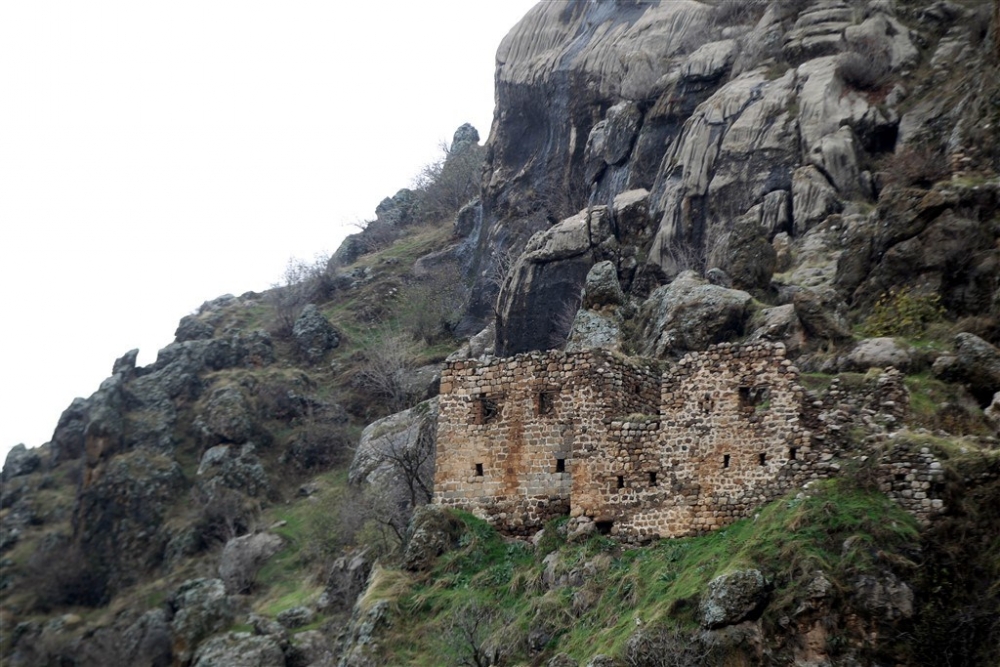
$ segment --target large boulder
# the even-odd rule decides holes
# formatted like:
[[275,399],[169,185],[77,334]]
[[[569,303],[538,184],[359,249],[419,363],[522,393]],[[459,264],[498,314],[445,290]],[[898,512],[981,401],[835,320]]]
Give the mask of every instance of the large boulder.
[[299,352],[308,363],[318,363],[325,356],[326,352],[337,347],[340,342],[340,337],[336,330],[326,317],[322,314],[314,304],[307,304],[293,325],[293,336]]
[[1000,350],[972,333],[959,333],[955,338],[956,361],[960,377],[968,383],[973,394],[985,405],[990,401],[995,393],[1000,390]]
[[644,356],[661,358],[680,355],[688,351],[704,350],[710,345],[731,340],[743,335],[750,312],[751,296],[745,292],[709,284],[692,271],[682,273],[668,285],[655,290],[640,309],[642,352]]
[[240,594],[249,591],[255,583],[257,573],[269,559],[279,552],[284,545],[284,540],[276,534],[263,532],[236,537],[226,543],[219,558],[218,573],[225,585],[227,593]]
[[187,486],[180,465],[168,457],[141,450],[135,450],[112,458],[86,470],[82,487],[79,491],[74,516],[76,531],[92,572],[107,583],[109,593],[114,593],[138,581],[160,562],[168,537],[163,525],[167,513]]
[[905,372],[909,369],[912,362],[912,354],[907,348],[899,344],[894,338],[880,337],[863,340],[848,354],[844,370],[866,371],[871,368],[878,368],[883,369],[891,366]]
[[612,350],[620,350],[622,343],[622,332],[623,320],[621,315],[615,310],[604,312],[582,309],[577,312],[572,324],[565,348],[566,352],[574,352],[597,348]]
[[625,297],[618,279],[617,271],[612,261],[603,261],[594,265],[587,274],[584,287],[583,307],[596,310],[608,306],[618,306],[624,303]]
[[402,460],[411,461],[419,471],[429,479],[433,476],[433,460],[435,448],[438,410],[438,399],[434,398],[423,402],[408,410],[394,414],[374,422],[363,430],[349,470],[349,481],[353,484],[359,484],[387,474],[391,476],[396,465]]
[[847,308],[836,292],[830,288],[811,289],[803,288],[794,293],[793,304],[795,312],[810,337],[837,342],[849,339],[852,335],[847,318]]
[[9,450],[2,469],[0,472],[0,481],[6,481],[16,477],[30,474],[39,468],[42,462],[41,457],[37,451],[33,449],[29,449],[23,444],[18,444]]
[[281,647],[274,637],[266,635],[254,635],[244,632],[231,632],[211,638],[200,645],[194,656],[193,667],[285,667],[287,663]]
[[760,612],[767,601],[768,593],[768,586],[761,572],[755,568],[728,573],[715,578],[709,583],[707,591],[703,594],[699,608],[701,625],[706,628],[716,628],[735,624]]
[[511,269],[498,297],[497,352],[504,356],[537,349],[549,349],[564,342],[580,301],[580,293],[590,269],[596,261],[595,249],[606,241],[613,241],[610,216],[606,207],[600,206],[577,214],[532,237]]
[[331,612],[350,612],[359,596],[364,592],[373,564],[373,559],[369,549],[364,549],[356,553],[339,557],[329,568],[324,595],[321,599],[324,603],[323,610]]
[[407,534],[406,545],[403,556],[404,567],[411,571],[421,571],[430,569],[437,557],[452,549],[457,545],[463,526],[449,510],[436,505],[424,505],[414,512]]
[[263,497],[269,492],[270,486],[267,474],[260,460],[255,454],[256,448],[251,442],[241,446],[221,445],[209,448],[203,456],[196,474],[198,487],[205,492],[210,499],[218,495],[221,489],[232,489],[252,497]]
[[199,644],[206,638],[217,632],[230,626],[234,617],[234,608],[231,600],[227,594],[224,583],[218,579],[195,579],[184,582],[169,598],[167,604],[172,613],[171,628],[173,636],[173,651],[178,664],[188,664]]
[[225,443],[244,444],[255,431],[253,412],[242,390],[237,385],[222,385],[214,388],[205,400],[198,420],[204,440],[210,444]]

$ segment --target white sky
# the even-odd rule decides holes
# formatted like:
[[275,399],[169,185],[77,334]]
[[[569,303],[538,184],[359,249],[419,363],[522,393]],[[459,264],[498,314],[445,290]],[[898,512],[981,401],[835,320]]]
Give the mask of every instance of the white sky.
[[535,0],[384,0],[380,2],[216,0],[78,1],[25,0],[0,3],[0,359],[0,465],[13,444],[36,446],[48,441],[62,411],[75,396],[89,396],[109,373],[115,357],[140,347],[139,364],[151,364],[158,349],[171,342],[178,319],[218,295],[264,289],[278,280],[290,256],[307,258],[336,249],[355,221],[371,217],[379,200],[405,186],[462,122],[472,122],[485,141],[492,117],[494,56],[500,40]]

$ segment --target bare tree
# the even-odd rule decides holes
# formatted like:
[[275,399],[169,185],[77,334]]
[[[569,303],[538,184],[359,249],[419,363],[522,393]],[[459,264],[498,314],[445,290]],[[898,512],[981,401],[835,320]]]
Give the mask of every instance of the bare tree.
[[501,619],[497,610],[478,601],[473,600],[457,610],[452,619],[449,636],[453,647],[458,654],[459,665],[470,667],[489,667],[501,664],[504,657],[500,645],[492,640],[496,627]]
[[406,376],[415,366],[415,344],[408,334],[386,329],[381,332],[365,352],[365,361],[357,372],[355,379],[357,385],[385,401],[388,412],[394,412],[404,409],[411,398],[406,382]]
[[398,479],[402,481],[408,495],[410,510],[429,502],[433,496],[434,439],[431,431],[422,424],[415,439],[409,437],[408,430],[402,430],[383,439],[384,447],[380,449],[379,456],[381,462],[388,465]]
[[274,334],[285,338],[291,334],[295,321],[306,304],[322,302],[328,299],[334,288],[332,278],[326,271],[330,259],[329,255],[317,254],[312,261],[293,257],[288,260],[280,282],[273,285],[267,295],[267,299],[274,308],[276,324]]

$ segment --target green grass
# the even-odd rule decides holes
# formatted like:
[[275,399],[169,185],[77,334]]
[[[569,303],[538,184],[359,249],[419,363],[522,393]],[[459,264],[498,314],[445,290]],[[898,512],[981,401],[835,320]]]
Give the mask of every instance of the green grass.
[[[895,563],[907,563],[903,554],[919,537],[915,520],[881,495],[859,489],[842,480],[817,483],[808,493],[769,504],[755,516],[704,536],[659,541],[649,547],[629,548],[597,535],[580,544],[567,544],[558,536],[557,523],[550,524],[539,549],[500,537],[488,524],[465,514],[458,515],[466,528],[458,548],[441,556],[431,571],[422,575],[384,567],[368,593],[367,604],[388,600],[392,616],[381,656],[397,664],[438,665],[443,654],[455,659],[464,647],[454,630],[477,609],[499,610],[488,619],[490,640],[502,645],[507,632],[523,637],[542,624],[551,637],[546,654],[564,651],[580,661],[597,653],[618,654],[638,623],[694,627],[699,596],[713,578],[728,572],[757,566],[775,586],[775,595],[766,613],[772,623],[795,608],[814,572],[820,569],[836,585],[845,585],[853,575],[872,570],[891,553]],[[545,554],[557,551],[556,575],[575,573],[583,582],[581,586],[549,589],[543,580]],[[513,644],[512,662],[526,658],[522,644]]]

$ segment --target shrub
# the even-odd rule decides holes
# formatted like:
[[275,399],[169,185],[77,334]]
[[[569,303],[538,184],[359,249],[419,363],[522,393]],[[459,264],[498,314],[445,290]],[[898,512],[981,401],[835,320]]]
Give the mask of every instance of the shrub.
[[916,186],[927,187],[944,178],[949,174],[948,162],[942,150],[936,150],[926,146],[905,146],[890,156],[886,161],[881,172],[883,185]]
[[869,91],[879,89],[888,82],[891,71],[891,63],[889,53],[883,48],[873,42],[867,41],[856,44],[853,50],[840,55],[837,62],[837,73],[845,83],[857,89]]
[[328,301],[334,289],[333,279],[326,270],[330,260],[329,256],[320,254],[315,256],[311,262],[294,257],[289,259],[283,274],[281,282],[273,285],[267,293],[267,300],[273,306],[275,313],[275,324],[272,332],[276,337],[286,338],[291,336],[294,324],[305,305],[309,303],[320,303]]
[[46,541],[41,544],[25,573],[25,587],[35,592],[35,608],[43,612],[48,612],[57,607],[76,606],[95,607],[104,603],[107,593],[107,579],[104,573],[87,560],[81,547],[75,543],[53,543]]
[[416,178],[414,183],[417,194],[419,213],[426,220],[444,220],[456,214],[462,206],[479,195],[482,178],[482,169],[485,149],[477,144],[465,142],[459,146],[448,147],[442,146],[444,156],[439,160],[425,167]]
[[940,304],[940,296],[936,294],[916,294],[910,289],[897,290],[893,288],[879,297],[874,305],[872,313],[866,318],[861,328],[863,334],[870,337],[897,336],[918,336],[924,332],[928,324],[939,321],[943,318],[944,310]]

